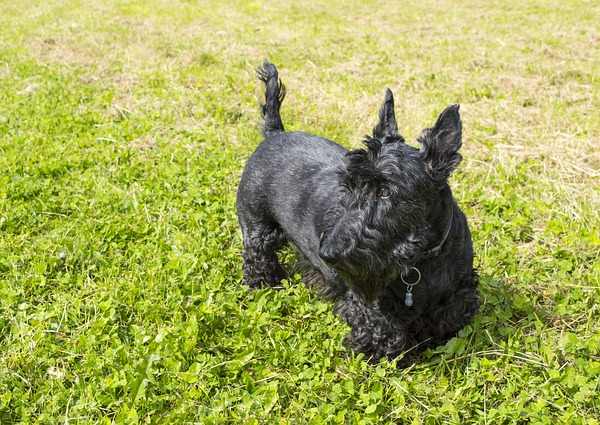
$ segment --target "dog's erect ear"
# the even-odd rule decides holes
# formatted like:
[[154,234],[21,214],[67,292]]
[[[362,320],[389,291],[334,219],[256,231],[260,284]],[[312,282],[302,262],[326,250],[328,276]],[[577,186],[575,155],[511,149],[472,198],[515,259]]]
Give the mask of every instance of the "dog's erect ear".
[[462,144],[462,126],[459,111],[459,105],[455,104],[448,107],[441,113],[433,127],[424,130],[417,140],[421,143],[421,155],[426,167],[427,172],[436,182],[443,183],[460,162],[462,158],[458,151]]
[[385,93],[385,98],[383,103],[379,112],[379,121],[373,129],[373,136],[383,141],[385,137],[402,138],[399,134],[394,110],[394,102],[393,95],[390,89],[388,88]]

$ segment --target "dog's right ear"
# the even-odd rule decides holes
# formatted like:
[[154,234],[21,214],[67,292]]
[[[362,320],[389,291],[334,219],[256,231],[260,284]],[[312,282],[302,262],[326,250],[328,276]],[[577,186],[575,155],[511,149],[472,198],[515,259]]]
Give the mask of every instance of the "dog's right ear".
[[462,125],[459,110],[459,105],[455,104],[448,107],[441,113],[433,127],[424,130],[417,140],[421,143],[420,153],[425,164],[427,173],[436,181],[442,183],[446,180],[462,159],[461,155],[458,152],[462,144]]
[[398,132],[398,128],[395,116],[394,107],[394,101],[392,91],[388,88],[385,93],[385,98],[383,103],[379,112],[379,121],[373,129],[373,136],[378,139],[383,141],[386,137],[403,139]]

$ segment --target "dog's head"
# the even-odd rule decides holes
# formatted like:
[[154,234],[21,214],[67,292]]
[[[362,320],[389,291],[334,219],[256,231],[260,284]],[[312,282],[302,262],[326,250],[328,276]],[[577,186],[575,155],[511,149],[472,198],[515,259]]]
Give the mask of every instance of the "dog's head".
[[425,129],[419,137],[420,149],[409,146],[398,132],[394,111],[393,95],[388,88],[379,116],[379,121],[373,132],[373,137],[365,137],[366,148],[347,152],[345,167],[339,171],[341,193],[340,203],[327,230],[321,237],[320,252],[322,259],[336,269],[352,285],[368,299],[373,299],[386,284],[405,268],[419,260],[420,254],[438,242],[446,229],[447,219],[452,200],[447,180],[462,158],[458,152],[461,145],[461,122],[458,105],[449,106],[441,113],[433,127]]

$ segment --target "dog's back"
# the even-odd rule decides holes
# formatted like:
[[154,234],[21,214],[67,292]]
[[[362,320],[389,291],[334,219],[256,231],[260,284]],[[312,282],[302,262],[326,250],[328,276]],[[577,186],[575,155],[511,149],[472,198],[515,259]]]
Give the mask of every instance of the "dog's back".
[[[324,181],[331,181],[330,189],[337,187],[337,172],[343,164],[343,160],[346,150],[332,141],[302,132],[280,132],[268,136],[258,147],[247,162],[238,188],[238,209],[250,209],[255,213],[267,214],[284,226],[286,222],[285,211],[282,211],[282,204],[288,209],[297,211],[317,203],[330,201],[332,193],[319,191]],[[274,205],[280,207],[275,210]]]

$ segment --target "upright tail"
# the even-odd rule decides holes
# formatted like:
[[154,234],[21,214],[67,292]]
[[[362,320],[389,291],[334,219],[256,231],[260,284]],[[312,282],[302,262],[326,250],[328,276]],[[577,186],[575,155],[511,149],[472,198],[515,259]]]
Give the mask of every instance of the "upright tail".
[[281,104],[285,97],[286,92],[285,87],[282,82],[278,77],[278,72],[275,65],[265,60],[262,66],[257,69],[257,76],[265,85],[266,89],[265,94],[265,103],[261,105],[261,111],[264,121],[262,133],[266,137],[285,130],[279,112]]

